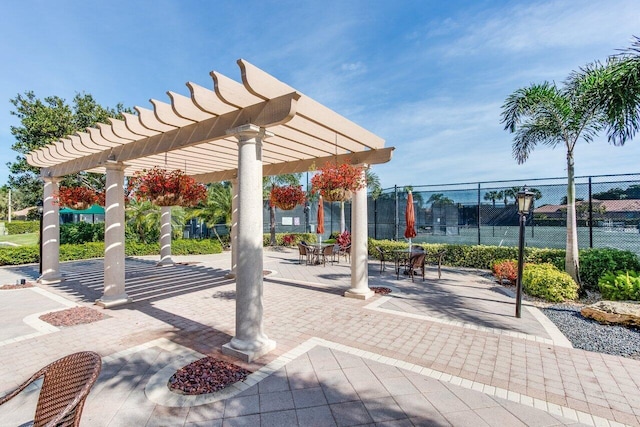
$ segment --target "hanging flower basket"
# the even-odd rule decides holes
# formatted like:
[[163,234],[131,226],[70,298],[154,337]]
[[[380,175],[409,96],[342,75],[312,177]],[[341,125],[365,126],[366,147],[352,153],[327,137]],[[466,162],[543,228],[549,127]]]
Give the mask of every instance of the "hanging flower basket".
[[186,175],[180,170],[167,171],[167,170],[156,167],[150,170],[144,170],[140,172],[136,172],[128,181],[128,194],[139,201],[149,201],[157,206],[174,206],[193,207],[206,200],[207,194],[207,189],[205,185],[198,183],[192,178]]
[[329,162],[319,169],[319,173],[312,177],[312,191],[320,193],[326,201],[342,201],[349,200],[354,192],[358,191],[366,186],[366,182],[363,176],[364,168],[344,163],[339,165]]
[[99,200],[98,192],[88,187],[60,187],[57,195],[55,201],[58,205],[75,210],[85,210],[95,204],[98,204]]
[[292,210],[298,205],[304,205],[305,201],[305,194],[301,186],[273,186],[270,195],[270,203],[274,206],[282,210]]

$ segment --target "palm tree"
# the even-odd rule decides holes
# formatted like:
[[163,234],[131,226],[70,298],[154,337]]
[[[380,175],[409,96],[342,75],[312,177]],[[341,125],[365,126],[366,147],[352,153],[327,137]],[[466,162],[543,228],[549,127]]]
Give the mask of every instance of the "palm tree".
[[138,201],[132,198],[125,210],[126,216],[126,222],[128,227],[136,236],[139,242],[146,243],[150,243],[158,239],[160,229],[158,221],[160,209],[148,201]]
[[224,248],[224,245],[216,229],[215,225],[220,224],[225,224],[230,232],[232,217],[232,201],[231,184],[228,182],[217,182],[209,185],[207,192],[207,199],[204,206],[189,211],[186,218],[190,219],[196,217],[200,218],[204,221],[208,228],[212,230]]
[[495,208],[496,200],[502,200],[503,198],[503,192],[501,191],[490,191],[484,194],[484,200],[491,200],[492,202],[493,208]]
[[609,58],[606,64],[595,62],[570,75],[561,87],[546,82],[519,89],[509,96],[502,107],[502,121],[506,130],[515,134],[512,146],[514,156],[520,165],[527,160],[531,152],[539,144],[554,147],[563,144],[566,151],[567,165],[567,232],[565,270],[579,283],[577,224],[575,201],[574,150],[579,139],[590,143],[600,130],[606,129],[609,141],[617,145],[622,145],[634,136],[640,125],[640,40],[636,39],[633,47],[622,55]]
[[263,199],[269,203],[270,213],[270,245],[274,246],[277,244],[275,235],[276,233],[275,207],[269,202],[270,192],[273,187],[281,185],[300,185],[301,173],[296,173],[292,174],[286,174],[263,177]]
[[382,192],[382,188],[381,186],[379,177],[375,173],[370,170],[372,169],[366,169],[366,178],[367,188],[370,192],[372,199],[375,200],[380,196]]

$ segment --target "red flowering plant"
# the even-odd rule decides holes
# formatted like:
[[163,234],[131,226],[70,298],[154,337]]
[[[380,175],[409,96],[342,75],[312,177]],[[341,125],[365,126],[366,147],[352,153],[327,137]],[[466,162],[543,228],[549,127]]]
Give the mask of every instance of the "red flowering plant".
[[345,230],[344,232],[339,235],[336,239],[337,244],[341,247],[339,248],[345,248],[351,244],[351,236],[349,231]]
[[301,186],[273,186],[270,193],[270,204],[282,210],[292,210],[297,205],[304,205],[305,201],[305,194]]
[[205,185],[196,182],[193,178],[188,176],[179,170],[168,171],[154,166],[153,169],[136,172],[128,181],[128,192],[131,196],[139,201],[143,200],[147,200],[158,206],[175,206],[192,207],[207,199],[207,190]]
[[59,206],[63,206],[75,210],[84,210],[95,204],[98,204],[99,200],[98,193],[94,189],[87,187],[63,187],[61,186],[58,191],[55,201]]
[[319,169],[319,173],[312,177],[312,192],[319,192],[325,200],[330,202],[337,201],[344,201],[349,199],[352,193],[365,187],[366,183],[363,172],[365,167],[354,166],[346,163],[340,164],[329,162]]

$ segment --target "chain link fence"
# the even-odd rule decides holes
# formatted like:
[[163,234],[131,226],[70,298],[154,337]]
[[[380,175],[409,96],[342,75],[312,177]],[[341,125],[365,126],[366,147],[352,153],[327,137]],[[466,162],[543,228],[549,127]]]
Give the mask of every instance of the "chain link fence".
[[[412,241],[432,243],[478,244],[502,246],[518,246],[518,215],[515,200],[516,194],[524,185],[535,194],[534,209],[527,218],[526,245],[531,247],[566,248],[566,201],[567,189],[566,178],[539,179],[417,186],[412,187],[418,236]],[[580,248],[607,247],[630,250],[640,255],[640,174],[627,175],[607,175],[576,177],[576,207],[578,223],[578,242]],[[409,188],[397,186],[385,190],[377,200],[369,199],[369,236],[378,239],[403,240],[407,194]]]

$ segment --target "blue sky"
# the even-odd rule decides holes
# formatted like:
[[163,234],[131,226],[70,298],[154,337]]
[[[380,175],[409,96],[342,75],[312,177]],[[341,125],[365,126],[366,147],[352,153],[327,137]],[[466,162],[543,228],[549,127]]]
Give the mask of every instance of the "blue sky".
[[[209,72],[215,70],[240,81],[237,58],[245,59],[334,110],[386,139],[386,145],[396,147],[392,162],[374,167],[384,187],[509,179],[566,176],[565,149],[539,147],[524,165],[518,165],[511,155],[511,137],[500,125],[501,104],[515,89],[546,80],[560,83],[573,70],[629,46],[633,35],[640,36],[640,4],[637,0],[481,1],[265,1],[41,1],[24,0],[0,4],[0,32],[2,65],[0,76],[0,184],[6,182],[8,171],[4,163],[14,158],[10,125],[17,125],[9,99],[30,89],[39,97],[58,95],[70,101],[76,92],[90,92],[100,104],[150,107],[149,98],[167,100],[167,89],[188,95],[187,80],[212,88]],[[639,172],[640,136],[623,147],[609,145],[604,136],[589,144],[581,143],[576,149],[576,175]]]

